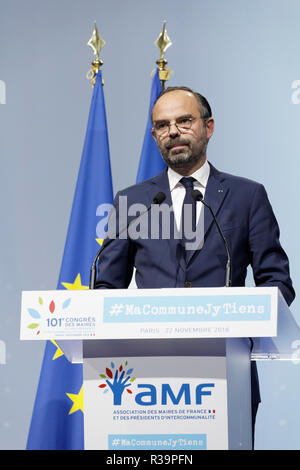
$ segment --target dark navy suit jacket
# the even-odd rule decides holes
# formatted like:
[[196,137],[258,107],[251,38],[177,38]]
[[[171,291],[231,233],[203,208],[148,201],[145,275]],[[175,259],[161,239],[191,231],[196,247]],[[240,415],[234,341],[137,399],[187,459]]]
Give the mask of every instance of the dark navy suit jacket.
[[[210,173],[205,194],[205,201],[213,210],[229,246],[232,260],[232,286],[244,286],[247,273],[247,267],[251,265],[256,286],[278,286],[288,304],[292,302],[295,295],[289,273],[288,259],[279,242],[279,228],[263,185],[253,181],[221,172],[210,165]],[[96,284],[96,288],[127,288],[130,283],[134,267],[136,268],[136,283],[138,288],[195,287],[220,287],[225,285],[225,269],[227,257],[224,245],[209,210],[204,206],[204,243],[202,249],[189,253],[188,262],[184,261],[184,254],[180,240],[174,238],[168,239],[159,238],[155,239],[133,239],[129,236],[125,239],[113,241],[101,254]],[[157,176],[119,192],[116,196],[114,204],[118,216],[120,196],[126,196],[128,207],[139,202],[148,207],[157,193],[162,192],[166,194],[165,204],[172,205],[167,172],[166,169]],[[252,400],[256,402],[260,401],[256,367],[252,371]],[[120,222],[120,229],[125,226],[133,217],[124,218]],[[148,217],[149,232],[151,228],[151,213],[142,217]],[[108,236],[103,245],[109,240]],[[171,212],[171,218],[175,217]]]

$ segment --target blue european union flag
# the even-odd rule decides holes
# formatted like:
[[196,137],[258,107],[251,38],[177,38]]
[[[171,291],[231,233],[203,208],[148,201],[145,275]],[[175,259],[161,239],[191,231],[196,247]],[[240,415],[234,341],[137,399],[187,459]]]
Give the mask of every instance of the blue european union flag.
[[[89,289],[90,267],[104,237],[104,233],[98,233],[96,228],[99,220],[96,209],[102,204],[110,205],[113,201],[113,193],[106,116],[101,71],[99,71],[95,83],[91,104],[85,140],[72,209],[57,289]],[[84,448],[83,417],[83,377],[82,364],[71,364],[66,358],[55,342],[49,340],[46,345],[37,393],[28,438],[27,449],[50,450],[79,450]]]
[[155,176],[161,172],[166,166],[162,158],[155,142],[152,136],[151,131],[152,127],[151,118],[151,113],[153,105],[156,99],[162,91],[160,79],[159,78],[158,69],[157,69],[152,81],[148,119],[140,159],[136,182],[138,183]]

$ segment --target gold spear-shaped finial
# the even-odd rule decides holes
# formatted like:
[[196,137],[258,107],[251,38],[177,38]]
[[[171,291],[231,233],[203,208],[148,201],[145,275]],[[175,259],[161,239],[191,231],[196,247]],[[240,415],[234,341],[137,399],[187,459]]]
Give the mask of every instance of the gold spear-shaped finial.
[[92,86],[94,86],[96,78],[99,68],[103,65],[103,61],[101,60],[99,56],[101,51],[103,47],[106,43],[99,34],[97,26],[95,21],[94,25],[94,29],[92,35],[87,44],[89,46],[92,48],[94,53],[95,57],[94,61],[92,63],[92,67],[93,67],[87,74],[87,78],[92,80]]
[[164,89],[164,85],[166,80],[169,80],[169,76],[172,71],[172,70],[167,67],[166,66],[167,62],[164,56],[166,49],[172,45],[172,43],[169,37],[168,36],[166,28],[166,21],[163,22],[163,27],[162,31],[155,42],[153,43],[159,48],[160,52],[160,57],[156,62],[159,68],[159,77],[161,81],[162,88]]
[[166,27],[166,21],[164,21],[163,24],[163,29],[159,36],[155,42],[154,44],[160,49],[160,59],[162,59],[164,58],[164,54],[167,48],[173,44],[167,34]]

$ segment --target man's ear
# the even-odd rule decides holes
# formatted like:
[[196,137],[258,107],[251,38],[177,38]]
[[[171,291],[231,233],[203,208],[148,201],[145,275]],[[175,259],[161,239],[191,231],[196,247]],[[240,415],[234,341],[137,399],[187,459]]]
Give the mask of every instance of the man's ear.
[[207,138],[210,139],[210,138],[213,134],[214,130],[214,119],[212,118],[208,118],[206,122],[206,126]]
[[157,138],[155,132],[155,131],[152,127],[151,132],[152,136],[154,139],[157,144]]

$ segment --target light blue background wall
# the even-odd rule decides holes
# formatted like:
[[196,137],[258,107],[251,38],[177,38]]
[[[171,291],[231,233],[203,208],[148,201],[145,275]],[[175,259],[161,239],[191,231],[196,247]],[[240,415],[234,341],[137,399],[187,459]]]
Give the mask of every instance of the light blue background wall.
[[[265,185],[281,228],[281,241],[289,255],[296,292],[300,281],[298,246],[299,218],[299,147],[300,107],[297,90],[292,89],[293,82],[300,79],[300,4],[298,0],[163,0],[0,0],[0,194],[1,218],[0,241],[1,258],[0,281],[1,290],[0,345],[5,348],[5,364],[0,364],[0,449],[23,449],[25,445],[44,348],[42,343],[22,343],[18,340],[21,290],[55,289],[57,281],[83,143],[92,88],[84,76],[90,67],[93,52],[86,45],[96,20],[101,34],[107,43],[102,52],[106,104],[109,129],[114,191],[134,183],[146,123],[150,86],[150,74],[159,55],[153,43],[161,30],[163,19],[167,20],[167,30],[174,44],[166,53],[168,64],[175,72],[170,79],[169,85],[183,84],[196,89],[207,97],[211,104],[217,128],[208,150],[209,159],[219,169],[258,180]],[[256,449],[300,449],[300,408],[298,399],[300,388],[300,364],[274,363],[259,363],[262,403],[258,413]],[[299,298],[291,306],[298,323],[300,319]]]

